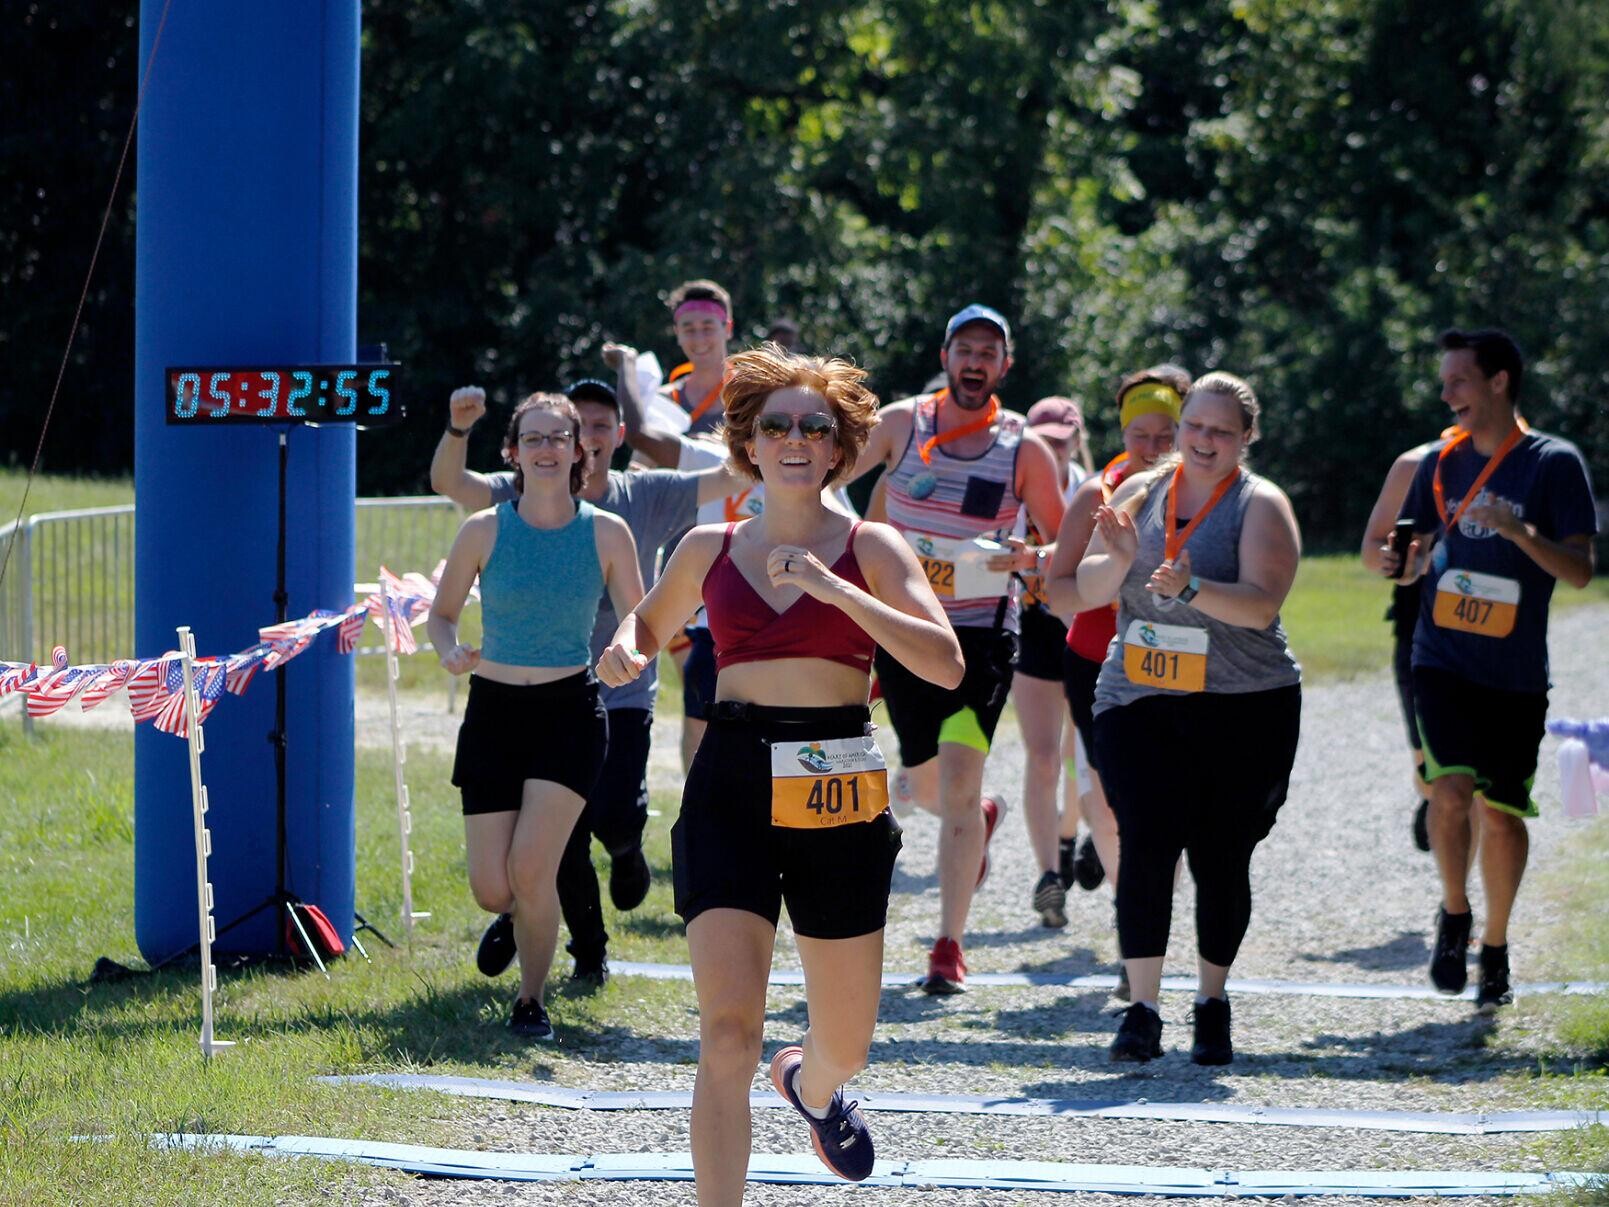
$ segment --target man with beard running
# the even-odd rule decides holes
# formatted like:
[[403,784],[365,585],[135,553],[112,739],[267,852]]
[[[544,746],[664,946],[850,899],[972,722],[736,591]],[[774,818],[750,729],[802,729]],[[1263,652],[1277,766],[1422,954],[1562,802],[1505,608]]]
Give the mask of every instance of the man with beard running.
[[923,986],[930,995],[963,991],[966,969],[961,944],[972,899],[988,871],[987,847],[1005,806],[1002,799],[982,796],[984,767],[993,734],[1011,685],[1019,628],[1018,581],[1006,571],[1027,546],[1010,535],[1023,506],[1039,532],[1056,532],[1063,512],[1058,466],[1050,449],[1017,414],[1004,410],[995,391],[1011,367],[1012,339],[1007,319],[987,306],[971,304],[954,315],[946,326],[940,358],[948,384],[942,390],[885,406],[856,467],[857,475],[879,464],[886,468],[888,520],[914,548],[960,642],[967,670],[959,688],[946,689],[919,678],[879,650],[876,667],[914,802],[941,816],[938,864],[942,913]]

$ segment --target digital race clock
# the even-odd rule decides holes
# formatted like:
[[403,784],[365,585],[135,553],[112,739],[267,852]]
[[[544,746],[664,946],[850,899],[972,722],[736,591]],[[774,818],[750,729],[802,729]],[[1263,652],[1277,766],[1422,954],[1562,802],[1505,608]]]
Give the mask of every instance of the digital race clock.
[[401,365],[373,363],[254,368],[172,367],[166,370],[166,419],[169,424],[206,425],[220,423],[350,423],[368,427],[396,424],[405,417],[404,408],[394,394],[394,373]]

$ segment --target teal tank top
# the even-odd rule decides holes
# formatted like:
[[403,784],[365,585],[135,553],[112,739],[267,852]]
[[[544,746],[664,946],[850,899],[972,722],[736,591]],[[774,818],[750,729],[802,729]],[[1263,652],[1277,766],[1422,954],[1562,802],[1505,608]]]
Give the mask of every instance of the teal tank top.
[[603,587],[603,575],[596,549],[594,530],[595,507],[578,499],[575,517],[560,529],[535,529],[518,515],[515,502],[504,502],[496,507],[497,529],[492,553],[480,575],[483,632],[482,655],[490,661],[521,667],[556,667],[591,665],[590,639]]

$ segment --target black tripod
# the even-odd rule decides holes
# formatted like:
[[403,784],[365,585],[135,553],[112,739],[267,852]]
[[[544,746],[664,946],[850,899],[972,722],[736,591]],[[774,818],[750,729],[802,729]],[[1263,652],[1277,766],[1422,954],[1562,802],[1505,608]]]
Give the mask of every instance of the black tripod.
[[[307,929],[301,912],[307,908],[306,903],[287,889],[287,858],[288,852],[286,786],[286,665],[275,667],[276,697],[274,729],[266,736],[274,749],[276,781],[276,839],[275,888],[266,898],[216,931],[219,937],[266,910],[283,911],[306,952],[328,978],[329,972]],[[288,427],[278,431],[278,475],[276,577],[276,624],[288,620],[288,593],[286,585]],[[354,909],[353,945],[366,960],[369,956],[356,934],[367,929],[390,948],[396,945]],[[275,929],[275,955],[285,960],[292,957],[285,928]],[[156,969],[196,949],[196,944],[155,965]]]

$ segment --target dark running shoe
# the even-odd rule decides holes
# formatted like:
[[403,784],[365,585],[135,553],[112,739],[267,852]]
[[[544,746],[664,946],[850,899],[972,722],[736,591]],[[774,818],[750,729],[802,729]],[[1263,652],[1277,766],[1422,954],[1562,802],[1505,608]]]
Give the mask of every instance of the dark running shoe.
[[543,1004],[533,999],[517,999],[512,1008],[508,1026],[511,1032],[518,1036],[542,1042],[553,1041],[554,1030]]
[[610,896],[615,908],[623,912],[635,909],[646,898],[651,882],[651,872],[641,846],[637,846],[628,851],[613,855],[609,883]]
[[958,941],[941,936],[936,942],[930,954],[928,974],[920,983],[925,992],[931,995],[946,995],[964,992],[967,968]]
[[1135,1003],[1123,1011],[1123,1021],[1109,1049],[1110,1059],[1115,1062],[1144,1062],[1163,1056],[1160,1041],[1163,1024],[1158,1013],[1142,1003]]
[[507,970],[517,953],[511,914],[504,913],[498,915],[487,927],[480,941],[476,956],[476,963],[480,972],[489,977],[497,977]]
[[1074,868],[1075,858],[1078,842],[1076,838],[1059,838],[1059,863],[1058,874],[1064,889],[1071,889],[1076,882],[1076,874]]
[[1479,953],[1480,981],[1476,999],[1476,1012],[1483,1015],[1495,1014],[1500,1007],[1511,1005],[1515,999],[1509,977],[1508,953],[1506,945],[1496,947],[1483,945]]
[[1429,970],[1432,983],[1439,992],[1450,995],[1462,994],[1467,982],[1467,958],[1473,915],[1468,912],[1456,915],[1450,914],[1443,908],[1438,908],[1437,931]]
[[595,959],[577,957],[570,978],[571,983],[584,988],[598,989],[603,987],[609,979],[609,969],[605,958],[599,957]]
[[1234,1058],[1231,1037],[1231,1009],[1228,999],[1209,998],[1206,1002],[1197,1002],[1193,1009],[1194,1039],[1190,1060],[1199,1065],[1217,1066],[1230,1064]]
[[771,1079],[776,1090],[810,1124],[814,1148],[821,1161],[838,1176],[851,1181],[862,1181],[872,1173],[875,1160],[873,1140],[857,1102],[845,1103],[841,1090],[835,1091],[825,1118],[818,1119],[805,1108],[795,1090],[795,1075],[802,1063],[802,1049],[796,1044],[782,1049],[774,1056],[770,1066]]
[[1428,827],[1428,816],[1429,800],[1419,797],[1414,811],[1412,825],[1412,832],[1414,845],[1420,852],[1429,852],[1431,848]]
[[1068,922],[1066,911],[1066,891],[1056,871],[1047,871],[1038,881],[1032,897],[1033,908],[1038,912],[1042,925],[1048,928],[1064,928]]
[[1105,880],[1105,871],[1091,835],[1085,834],[1079,843],[1072,870],[1077,884],[1083,891],[1093,891]]

